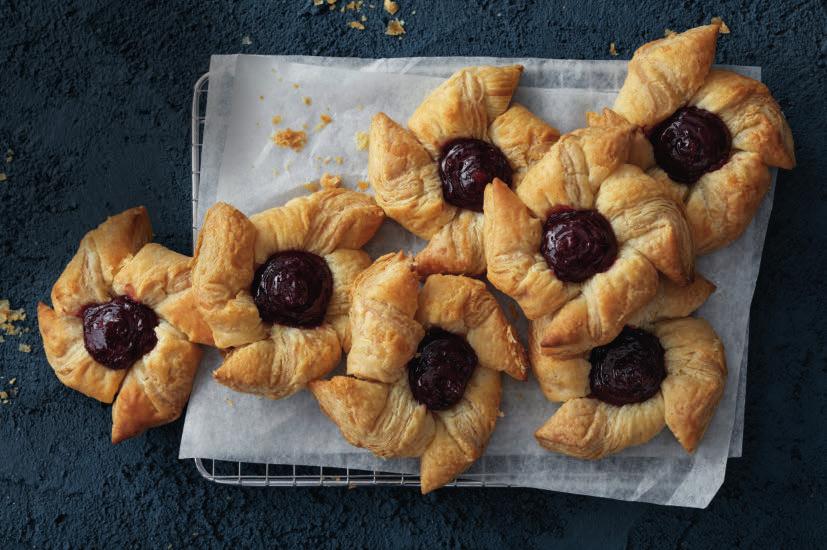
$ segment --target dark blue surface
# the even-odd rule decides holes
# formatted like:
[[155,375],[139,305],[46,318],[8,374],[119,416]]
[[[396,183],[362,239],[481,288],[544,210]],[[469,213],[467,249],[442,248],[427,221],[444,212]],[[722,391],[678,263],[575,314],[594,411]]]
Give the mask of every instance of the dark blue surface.
[[[0,0],[0,152],[13,149],[14,161],[0,167],[9,177],[0,187],[0,296],[27,310],[31,333],[0,343],[0,389],[14,376],[21,393],[0,409],[0,546],[170,546],[227,544],[470,547],[534,546],[587,547],[823,547],[827,545],[825,404],[827,400],[825,294],[827,215],[825,173],[827,19],[823,2],[724,2],[639,0],[635,2],[439,2],[399,0],[408,33],[401,41],[381,33],[387,15],[365,3],[366,31],[347,29],[353,14],[317,13],[310,0],[170,2],[163,6],[135,1],[31,2]],[[763,76],[784,109],[795,135],[799,168],[780,175],[752,315],[744,458],[730,461],[725,484],[707,511],[676,509],[529,490],[443,490],[424,498],[410,489],[327,489],[261,490],[220,487],[201,480],[191,462],[177,462],[180,421],[115,447],[109,445],[110,409],[61,386],[45,361],[34,321],[36,300],[47,298],[52,283],[84,232],[112,213],[140,203],[149,207],[158,241],[180,251],[190,251],[189,109],[193,82],[207,69],[210,53],[270,53],[376,57],[423,55],[480,55],[594,59],[609,58],[608,44],[614,40],[623,59],[639,44],[661,35],[664,28],[684,29],[707,21],[721,15],[733,32],[720,40],[718,62],[763,66]],[[32,354],[17,352],[18,341],[31,343]]]

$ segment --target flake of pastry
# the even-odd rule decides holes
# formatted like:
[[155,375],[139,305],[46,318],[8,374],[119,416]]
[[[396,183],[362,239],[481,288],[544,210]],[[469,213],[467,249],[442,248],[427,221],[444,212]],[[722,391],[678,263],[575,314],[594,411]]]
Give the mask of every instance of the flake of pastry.
[[384,0],[384,10],[391,15],[396,14],[399,9],[398,3],[393,0]]
[[368,20],[367,16],[363,15],[360,16],[360,21],[364,23],[365,22]]
[[618,51],[617,51],[615,42],[611,42],[609,46],[609,52],[611,56],[616,56],[618,55]]
[[13,161],[14,155],[14,151],[10,148],[8,148],[6,153],[5,160],[5,164],[9,164]]
[[312,105],[312,98],[308,96],[304,96],[302,99],[303,103],[308,106]]
[[271,120],[272,125],[278,125],[282,123],[283,119],[281,115],[274,115]]
[[316,6],[319,6],[325,3],[325,0],[313,0],[313,4]]
[[354,137],[356,144],[357,150],[363,151],[368,149],[369,145],[369,133],[361,131],[357,131]]
[[711,18],[711,22],[720,24],[719,33],[722,34],[730,34],[730,30],[726,23],[725,23],[721,17],[715,17]]
[[314,131],[318,131],[324,128],[333,121],[332,117],[326,113],[320,114],[320,122],[314,127]]
[[345,6],[346,9],[352,11],[358,11],[362,8],[363,2],[362,0],[357,1],[353,0],[353,1],[348,2]]
[[244,35],[241,40],[241,44],[245,46],[251,45],[252,44],[252,40],[250,36],[248,35]]
[[389,36],[400,36],[405,34],[404,22],[398,19],[394,19],[389,21],[386,29],[385,34]]
[[11,309],[9,300],[5,299],[0,299],[0,329],[5,334],[11,336],[18,335],[21,331],[21,327],[14,324],[25,320],[26,316],[25,310],[23,308],[17,309]]
[[4,182],[8,179],[5,173],[4,172],[0,172],[0,182]]
[[300,84],[298,83],[293,83],[292,86],[294,89],[298,89],[300,88]]
[[359,21],[352,21],[348,23],[348,26],[353,29],[360,30],[365,30],[365,25]]
[[297,152],[303,149],[307,142],[307,136],[305,131],[298,131],[288,128],[275,133],[272,139],[275,145],[284,148],[289,148]]
[[335,161],[338,165],[342,165],[344,162],[344,160],[342,156],[337,156],[335,157]]
[[358,180],[360,181],[357,181],[357,188],[362,192],[366,191],[370,188],[370,184],[366,181],[362,180]]
[[229,398],[226,398],[225,401],[226,404],[231,407],[234,407],[235,405],[233,400]]
[[329,189],[335,188],[340,186],[342,182],[342,177],[339,175],[332,175],[326,172],[325,172],[320,179],[320,183],[322,188]]
[[31,351],[31,346],[27,344],[21,342],[18,346],[18,350],[23,353],[30,353]]
[[9,385],[14,385],[16,382],[16,377],[12,378],[8,381]]
[[0,390],[0,399],[4,400],[8,399],[8,394],[6,391]]

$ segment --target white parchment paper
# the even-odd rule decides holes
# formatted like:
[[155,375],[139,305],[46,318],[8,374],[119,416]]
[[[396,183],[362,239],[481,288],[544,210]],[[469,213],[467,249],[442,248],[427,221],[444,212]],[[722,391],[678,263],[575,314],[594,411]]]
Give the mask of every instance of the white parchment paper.
[[[341,175],[349,188],[366,179],[367,153],[356,149],[355,132],[368,130],[371,116],[380,110],[403,123],[427,93],[458,68],[468,65],[522,63],[526,69],[515,99],[564,132],[585,125],[584,112],[610,106],[625,76],[625,62],[478,58],[413,58],[373,60],[284,56],[214,56],[211,61],[207,113],[195,225],[199,226],[207,207],[220,200],[229,202],[248,214],[282,204],[289,199],[307,193],[304,183],[318,179],[324,172]],[[705,507],[723,482],[728,456],[741,456],[749,316],[772,199],[772,190],[745,235],[730,247],[699,260],[698,270],[719,286],[717,291],[698,313],[713,325],[726,346],[729,373],[724,397],[699,449],[689,457],[667,429],[647,444],[597,462],[584,462],[547,452],[536,444],[532,434],[558,407],[546,401],[533,379],[521,384],[504,376],[503,413],[485,454],[469,472],[485,473],[488,480],[528,487],[680,506]],[[419,464],[414,460],[383,460],[349,445],[331,422],[324,417],[308,391],[276,402],[235,392],[214,382],[210,374],[220,363],[218,352],[210,351],[200,367],[188,408],[179,456],[250,462],[340,467],[416,474]],[[417,251],[425,244],[388,220],[367,248],[373,257],[398,249]],[[301,152],[274,147],[270,138],[274,131],[288,127],[307,130],[309,142]],[[753,78],[760,78],[760,68],[731,67]],[[325,128],[315,129],[323,112],[334,120]],[[525,320],[514,318],[514,322],[525,336]],[[516,312],[500,294],[506,312]],[[276,114],[283,119],[279,126],[271,122]]]

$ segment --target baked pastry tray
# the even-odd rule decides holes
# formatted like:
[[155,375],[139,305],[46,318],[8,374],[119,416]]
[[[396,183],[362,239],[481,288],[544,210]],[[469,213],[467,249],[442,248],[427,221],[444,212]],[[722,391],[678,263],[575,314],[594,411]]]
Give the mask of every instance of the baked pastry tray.
[[[442,77],[465,65],[523,63],[528,68],[523,78],[526,88],[522,101],[532,102],[544,88],[576,92],[588,89],[600,94],[602,105],[606,93],[614,93],[625,75],[624,61],[577,61],[534,59],[452,58],[419,58],[371,60],[290,56],[213,56],[210,73],[203,76],[195,83],[192,107],[192,188],[193,239],[203,213],[216,199],[215,137],[208,138],[208,147],[204,149],[204,133],[213,136],[218,126],[215,113],[225,116],[231,109],[225,108],[239,90],[238,79],[257,74],[272,79],[277,71],[284,75],[286,85],[302,78],[301,94],[314,92],[312,76],[323,67],[338,71],[359,71],[417,76]],[[622,470],[608,463],[573,468],[551,484],[547,482],[553,466],[525,467],[535,455],[502,454],[502,444],[448,487],[485,487],[532,486],[568,492],[683,506],[706,507],[723,480],[726,456],[740,456],[743,424],[743,408],[746,379],[746,342],[741,353],[728,359],[733,372],[729,380],[729,429],[718,438],[715,454],[724,460],[720,467],[706,461],[698,473],[698,460],[673,460],[662,454],[633,453],[625,455]],[[419,486],[418,475],[381,471],[383,463],[358,457],[357,464],[364,469],[328,467],[324,453],[306,455],[309,465],[263,462],[279,462],[233,445],[229,452],[210,454],[215,445],[225,445],[234,435],[219,423],[204,434],[188,430],[189,418],[182,439],[181,458],[220,456],[228,459],[193,458],[201,476],[216,483],[246,486]],[[749,233],[750,246],[739,252],[738,271],[750,296],[738,295],[737,308],[748,313],[772,202],[771,189]],[[573,95],[562,104],[554,97],[553,109],[581,113],[577,121],[570,120],[557,127],[566,132],[578,126],[584,110],[597,108]],[[732,294],[701,315],[712,318],[725,319],[733,305]],[[219,408],[204,395],[197,399],[198,380],[189,409]],[[716,270],[734,261],[712,255],[701,268]],[[354,131],[364,129],[364,122],[341,126],[351,142]],[[733,67],[737,71],[760,80],[759,67]],[[393,107],[372,104],[367,96],[364,115]],[[218,200],[241,201],[241,208],[250,208],[241,197],[226,194]],[[730,293],[727,278],[712,280],[719,283],[719,293]],[[230,402],[227,414],[234,415],[243,412]],[[214,87],[210,103],[210,123],[207,119],[209,86]],[[255,462],[231,460],[255,455]],[[302,181],[294,163],[292,179]],[[611,488],[619,483],[618,475],[625,476],[621,489]],[[735,330],[747,330],[748,323],[741,322]],[[404,466],[388,464],[389,468],[404,470]],[[743,331],[737,339],[749,342]],[[236,162],[250,162],[236,154]],[[263,99],[257,90],[254,99]],[[288,66],[299,72],[288,73]],[[694,481],[686,482],[692,472]],[[547,115],[553,124],[558,121]]]

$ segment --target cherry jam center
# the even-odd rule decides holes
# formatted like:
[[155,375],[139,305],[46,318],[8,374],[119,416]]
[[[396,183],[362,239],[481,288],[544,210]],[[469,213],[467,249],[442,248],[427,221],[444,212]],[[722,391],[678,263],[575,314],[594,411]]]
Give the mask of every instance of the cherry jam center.
[[695,183],[703,174],[719,169],[727,162],[731,149],[731,135],[727,127],[719,117],[713,113],[696,107],[686,107],[679,110],[652,130],[649,136],[657,163],[674,181],[687,184]]
[[626,326],[618,337],[608,344],[594,348],[591,352],[589,359],[591,366],[589,377],[592,395],[604,402],[618,406],[646,401],[657,393],[666,375],[664,360],[664,351],[657,337],[644,330]]
[[485,141],[469,138],[460,138],[452,141],[443,146],[439,164],[439,171],[445,200],[453,205],[473,211],[482,212],[484,188],[492,182],[494,178],[498,178],[510,186],[512,182],[513,171],[507,159],[497,147]]
[[305,251],[286,251],[273,254],[255,273],[251,291],[262,321],[296,327],[314,327],[320,325],[324,319],[332,294],[333,280],[331,272],[325,260],[319,256]]
[[92,358],[103,366],[116,370],[128,368],[144,355],[154,348],[157,342],[157,337],[154,330],[158,323],[158,317],[152,309],[137,302],[126,296],[119,296],[105,303],[93,304],[84,307],[81,313],[85,348]]
[[464,338],[437,328],[433,328],[428,331],[418,347],[417,355],[407,364],[409,384],[415,399],[426,406],[429,410],[442,410],[450,408],[460,400],[478,362],[477,355]]
[[577,210],[566,208],[559,208],[551,213],[544,224],[541,245],[541,253],[559,280],[567,282],[582,282],[597,273],[606,271],[615,261],[618,251],[618,244],[611,225],[605,217],[595,210]]

